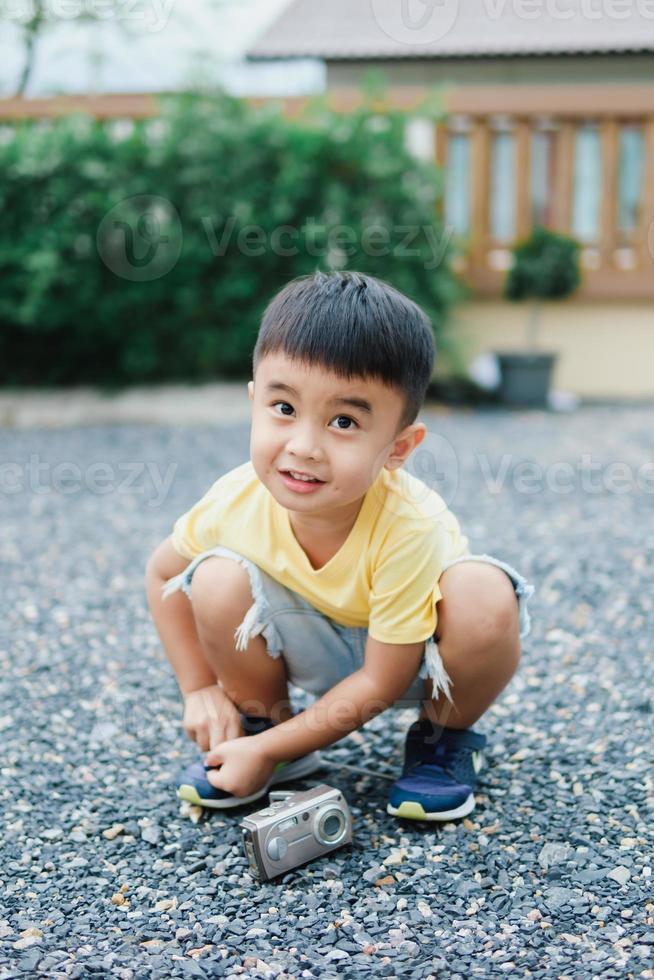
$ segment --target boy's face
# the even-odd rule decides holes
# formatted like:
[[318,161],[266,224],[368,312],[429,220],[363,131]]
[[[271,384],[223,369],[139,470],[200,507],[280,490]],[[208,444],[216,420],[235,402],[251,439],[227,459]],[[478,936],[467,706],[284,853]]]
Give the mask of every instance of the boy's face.
[[[278,502],[287,509],[307,514],[347,514],[348,506],[358,504],[383,467],[398,469],[427,433],[423,423],[415,423],[396,432],[404,402],[399,392],[375,380],[357,378],[347,381],[320,367],[294,361],[281,352],[266,356],[259,364],[254,381],[248,383],[249,396],[253,403],[250,454],[256,473]],[[283,473],[290,470],[310,475],[323,482],[317,484],[298,484]],[[349,404],[343,399],[353,399],[365,404]]]

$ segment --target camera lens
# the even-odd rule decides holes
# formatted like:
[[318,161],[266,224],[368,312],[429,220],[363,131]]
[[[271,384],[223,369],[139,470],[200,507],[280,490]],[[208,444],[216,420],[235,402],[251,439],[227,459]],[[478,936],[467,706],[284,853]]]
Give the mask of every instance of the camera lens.
[[318,838],[325,843],[332,843],[342,836],[346,826],[343,812],[339,809],[335,808],[330,808],[321,815],[318,823],[317,834]]
[[326,837],[332,838],[337,836],[342,825],[342,821],[336,815],[332,814],[325,818],[322,828]]

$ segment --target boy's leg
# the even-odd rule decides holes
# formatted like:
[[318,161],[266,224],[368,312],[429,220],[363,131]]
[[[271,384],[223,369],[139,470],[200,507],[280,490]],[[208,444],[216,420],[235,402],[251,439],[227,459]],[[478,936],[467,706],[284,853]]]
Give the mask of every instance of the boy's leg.
[[426,699],[421,708],[420,717],[429,719],[437,725],[454,729],[469,729],[487,710],[510,681],[518,666],[520,657],[519,611],[515,588],[510,578],[501,568],[484,562],[466,561],[448,567],[438,582],[443,596],[437,605],[438,620],[436,634],[439,652],[451,683],[452,706],[443,691],[435,701],[431,697],[431,679],[425,682]]
[[237,649],[235,633],[253,604],[252,588],[248,572],[242,565],[230,558],[213,556],[200,563],[194,572],[191,599],[197,631],[206,659],[229,698],[246,714],[265,716],[278,723],[290,719],[293,714],[289,697],[284,656],[270,656],[264,637],[260,634],[250,638],[246,650]]
[[403,773],[390,790],[387,812],[400,818],[436,821],[445,821],[466,817],[475,807],[474,788],[482,765],[486,737],[471,727],[484,713],[513,676],[520,658],[520,609],[516,588],[504,570],[487,562],[469,560],[454,564],[447,568],[438,581],[442,594],[437,607],[438,619],[435,636],[442,665],[430,666],[441,684],[443,667],[450,682],[451,703],[444,692],[432,700],[432,679],[427,680],[420,716],[407,732]]
[[[288,697],[287,670],[283,638],[273,621],[268,600],[271,584],[256,565],[228,548],[229,554],[200,555],[201,560],[178,583],[176,578],[171,580],[176,587],[182,587],[191,601],[198,637],[206,660],[227,695],[244,715],[251,716],[243,726],[245,735],[251,735],[292,718],[294,713]],[[216,787],[210,769],[203,760],[197,759],[180,772],[177,779],[177,794],[179,798],[193,804],[216,809],[232,808],[262,797],[271,785],[291,779],[304,778],[323,766],[319,752],[312,752],[292,760],[278,763],[265,784],[251,794],[241,797]]]

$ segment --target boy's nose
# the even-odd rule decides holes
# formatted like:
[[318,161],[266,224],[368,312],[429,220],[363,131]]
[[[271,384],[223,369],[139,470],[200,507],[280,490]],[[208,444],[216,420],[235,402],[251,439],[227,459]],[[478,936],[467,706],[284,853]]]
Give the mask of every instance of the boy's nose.
[[290,459],[295,458],[298,462],[305,460],[319,461],[324,458],[324,454],[317,441],[308,434],[304,435],[295,435],[287,444],[287,450]]

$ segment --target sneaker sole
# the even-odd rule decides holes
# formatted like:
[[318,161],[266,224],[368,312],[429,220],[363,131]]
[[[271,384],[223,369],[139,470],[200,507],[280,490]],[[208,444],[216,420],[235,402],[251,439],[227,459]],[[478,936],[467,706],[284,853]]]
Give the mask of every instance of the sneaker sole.
[[396,808],[389,803],[386,809],[389,814],[403,819],[439,822],[444,822],[467,816],[475,808],[476,800],[472,793],[462,805],[449,811],[431,812],[426,812],[421,804],[416,801],[405,801]]
[[[460,807],[448,811],[434,812],[426,812],[421,804],[416,801],[406,801],[396,808],[389,803],[386,808],[388,814],[405,819],[438,822],[443,822],[467,816],[476,806],[476,799],[472,793]],[[486,765],[486,756],[478,749],[472,756],[473,766],[477,776]]]
[[291,762],[285,763],[274,770],[266,784],[259,790],[254,793],[244,797],[238,797],[234,796],[223,799],[205,799],[200,796],[195,786],[188,784],[181,784],[177,789],[177,798],[205,808],[218,809],[226,809],[244,805],[265,795],[272,785],[304,777],[325,766],[320,753],[316,751]]

